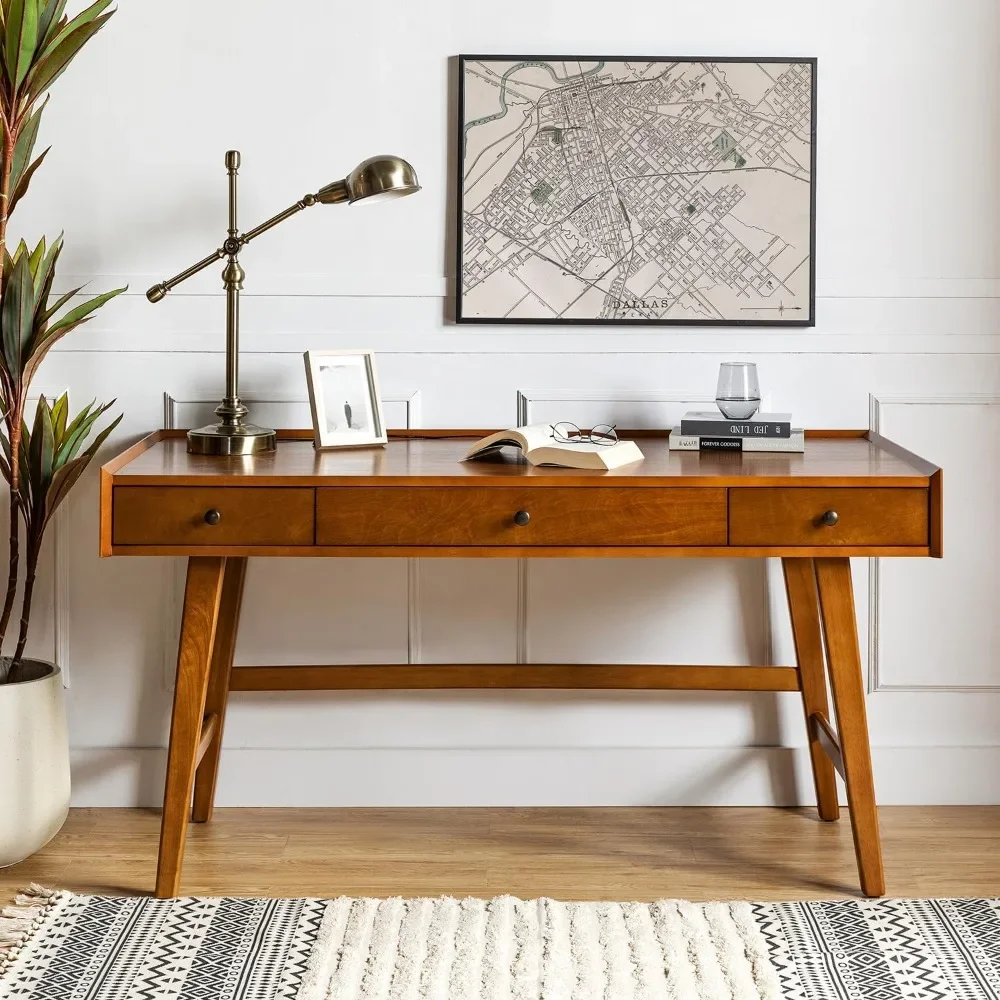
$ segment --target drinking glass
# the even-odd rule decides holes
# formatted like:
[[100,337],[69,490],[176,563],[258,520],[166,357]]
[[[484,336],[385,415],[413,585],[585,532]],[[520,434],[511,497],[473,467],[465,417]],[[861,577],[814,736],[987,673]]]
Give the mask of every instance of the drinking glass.
[[760,407],[760,392],[756,364],[746,362],[724,362],[720,366],[716,397],[716,403],[723,415],[732,420],[744,420],[750,418]]

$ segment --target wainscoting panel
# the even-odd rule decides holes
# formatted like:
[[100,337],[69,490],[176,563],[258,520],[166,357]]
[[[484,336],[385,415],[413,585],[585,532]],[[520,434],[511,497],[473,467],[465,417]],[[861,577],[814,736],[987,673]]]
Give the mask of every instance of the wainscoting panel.
[[874,689],[878,691],[1000,691],[996,652],[1000,642],[1000,624],[995,597],[1000,590],[1000,536],[996,498],[1000,485],[1000,396],[972,394],[965,396],[884,395],[872,397],[873,428],[944,466],[944,532],[946,557],[942,560],[920,560],[913,563],[885,559],[877,561],[873,607],[876,616]]
[[[624,662],[768,664],[770,657],[770,615],[767,600],[767,565],[765,560],[619,560],[521,560],[527,591],[523,625],[525,658],[542,662]],[[714,408],[714,396],[694,391],[674,393],[641,390],[593,391],[570,389],[523,389],[516,395],[519,424],[569,420],[584,428],[603,422],[624,428],[667,428],[677,425],[686,410]]]

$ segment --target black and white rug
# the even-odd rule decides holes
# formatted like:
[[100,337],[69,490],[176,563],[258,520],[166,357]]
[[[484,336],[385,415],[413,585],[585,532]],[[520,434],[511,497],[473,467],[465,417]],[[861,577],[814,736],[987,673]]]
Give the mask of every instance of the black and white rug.
[[969,1000],[1000,998],[1000,899],[862,900],[790,903],[567,903],[546,899],[293,899],[181,898],[169,900],[84,896],[33,887],[0,917],[0,999],[5,1000],[473,1000]]

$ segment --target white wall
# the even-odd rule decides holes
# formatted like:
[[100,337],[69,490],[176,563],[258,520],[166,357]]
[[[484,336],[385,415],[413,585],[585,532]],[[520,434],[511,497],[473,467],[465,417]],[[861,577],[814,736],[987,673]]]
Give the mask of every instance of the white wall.
[[[132,290],[59,347],[38,377],[43,390],[71,386],[75,402],[116,396],[126,416],[113,441],[117,448],[164,424],[164,392],[177,427],[197,422],[221,394],[223,301],[218,275],[209,273],[152,308],[142,291],[218,245],[225,229],[225,149],[242,149],[242,222],[248,227],[377,151],[399,152],[417,165],[424,192],[394,205],[311,210],[245,252],[243,389],[261,419],[301,425],[307,420],[300,352],[306,348],[375,347],[394,426],[506,426],[515,420],[520,392],[534,417],[664,426],[691,403],[710,399],[720,358],[756,359],[774,408],[794,411],[807,427],[875,427],[946,467],[946,560],[855,564],[878,787],[882,802],[1000,802],[1000,677],[995,606],[1000,548],[995,507],[1000,419],[1000,198],[995,178],[1000,147],[1000,9],[994,0],[841,0],[837,3],[635,0],[611,8],[596,0],[440,0],[372,5],[302,0],[283,6],[260,0],[123,0],[119,13],[56,88],[41,138],[55,145],[13,227],[29,236],[66,230],[63,285],[82,275],[100,289],[127,280]],[[819,56],[818,324],[814,331],[456,328],[443,321],[451,258],[454,56],[458,51]],[[222,804],[791,803],[811,797],[800,710],[794,696],[601,693],[404,693],[234,696],[221,775]],[[252,562],[238,663],[489,660],[790,662],[789,626],[774,567],[750,561],[326,561]],[[159,797],[182,566],[168,559],[97,559],[97,476],[82,483],[52,545],[35,646],[68,666],[78,804],[156,803]],[[589,601],[602,605],[600,619],[569,613]]]

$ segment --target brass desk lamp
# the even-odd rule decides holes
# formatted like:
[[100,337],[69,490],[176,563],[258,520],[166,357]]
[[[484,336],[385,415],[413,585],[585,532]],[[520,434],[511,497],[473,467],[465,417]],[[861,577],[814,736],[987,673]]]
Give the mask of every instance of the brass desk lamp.
[[327,185],[314,194],[308,194],[291,206],[243,235],[237,228],[237,176],[241,158],[239,151],[228,151],[225,158],[229,181],[229,225],[227,238],[219,249],[169,280],[151,287],[146,294],[149,302],[160,302],[171,289],[217,261],[228,258],[222,275],[227,299],[226,379],[225,397],[215,411],[221,422],[189,431],[187,450],[192,453],[210,455],[243,455],[276,450],[276,431],[245,422],[249,411],[238,395],[239,299],[245,273],[238,260],[239,251],[252,240],[302,210],[316,204],[350,204],[363,199],[382,196],[399,196],[414,193],[420,188],[415,171],[407,161],[395,156],[378,156],[363,161],[345,178]]

